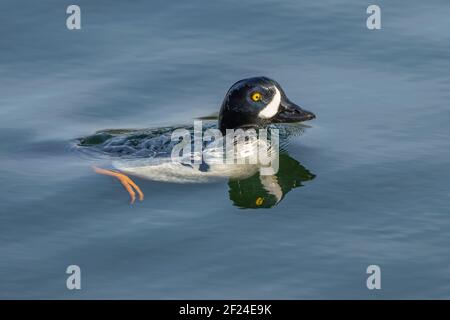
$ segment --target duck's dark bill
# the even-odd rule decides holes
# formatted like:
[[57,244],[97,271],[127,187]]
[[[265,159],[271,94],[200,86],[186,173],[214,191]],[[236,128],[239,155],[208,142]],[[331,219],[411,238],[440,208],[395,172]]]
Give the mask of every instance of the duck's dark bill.
[[311,112],[303,109],[297,105],[287,100],[283,100],[280,105],[280,110],[278,114],[272,119],[272,122],[283,123],[301,122],[311,120],[317,116]]

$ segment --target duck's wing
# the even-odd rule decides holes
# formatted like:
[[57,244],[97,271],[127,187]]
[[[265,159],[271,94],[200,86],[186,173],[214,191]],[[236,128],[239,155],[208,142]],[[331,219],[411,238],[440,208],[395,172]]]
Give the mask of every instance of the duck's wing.
[[[179,139],[172,139],[172,135],[175,130],[183,129],[192,133],[194,129],[192,125],[190,126],[176,126],[145,129],[109,129],[98,131],[92,135],[76,139],[73,144],[74,148],[86,155],[98,158],[107,158],[115,160],[120,159],[159,158],[170,157],[173,147],[179,143]],[[216,124],[204,122],[203,129],[213,128]]]
[[[170,149],[179,141],[172,141],[171,137],[174,127],[165,127],[154,129],[110,129],[98,131],[92,135],[80,138],[75,141],[75,145],[76,149],[84,154],[98,158],[109,158],[113,159],[124,158],[145,158],[170,155]],[[188,131],[192,128],[185,127]]]

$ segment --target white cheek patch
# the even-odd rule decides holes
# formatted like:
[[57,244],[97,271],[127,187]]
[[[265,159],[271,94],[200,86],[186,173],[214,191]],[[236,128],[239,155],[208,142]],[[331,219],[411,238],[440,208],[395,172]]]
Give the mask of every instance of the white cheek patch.
[[269,104],[263,109],[259,112],[258,116],[266,119],[271,118],[277,114],[278,112],[281,100],[281,95],[278,89],[275,86],[275,92],[274,96]]

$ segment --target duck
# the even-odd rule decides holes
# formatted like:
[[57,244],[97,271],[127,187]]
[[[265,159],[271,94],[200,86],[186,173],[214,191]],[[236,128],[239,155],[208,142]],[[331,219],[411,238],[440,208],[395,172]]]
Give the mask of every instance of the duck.
[[[216,179],[226,177],[232,179],[247,179],[260,169],[260,165],[246,163],[235,165],[213,161],[218,148],[210,148],[209,161],[204,161],[205,154],[200,156],[200,161],[185,162],[176,162],[172,161],[174,150],[181,141],[173,138],[174,132],[183,130],[192,134],[197,129],[192,126],[185,125],[159,128],[135,129],[109,129],[98,131],[92,135],[76,139],[75,148],[96,161],[109,161],[112,168],[92,164],[94,172],[103,175],[110,176],[118,180],[129,194],[132,205],[138,197],[139,201],[144,201],[144,193],[130,176],[151,180],[181,183],[191,183],[206,182]],[[294,103],[289,99],[279,83],[268,77],[261,76],[239,80],[230,87],[226,94],[221,106],[217,117],[202,118],[207,121],[202,126],[203,133],[209,130],[216,130],[225,135],[230,131],[239,131],[245,134],[253,130],[257,130],[279,125],[305,122],[316,118],[315,114]],[[246,150],[247,155],[256,152],[253,144],[251,148]],[[282,130],[286,137],[293,133],[288,130]],[[217,139],[211,139],[217,143]]]

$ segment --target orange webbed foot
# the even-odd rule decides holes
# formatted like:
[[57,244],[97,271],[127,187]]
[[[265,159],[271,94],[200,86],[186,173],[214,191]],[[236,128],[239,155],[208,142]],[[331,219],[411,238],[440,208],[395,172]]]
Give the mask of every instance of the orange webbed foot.
[[116,171],[99,168],[94,166],[93,169],[96,173],[111,176],[117,178],[127,191],[129,193],[131,200],[130,204],[134,204],[136,197],[136,192],[138,193],[138,197],[140,201],[143,201],[144,197],[144,195],[140,188],[127,176],[126,175]]

